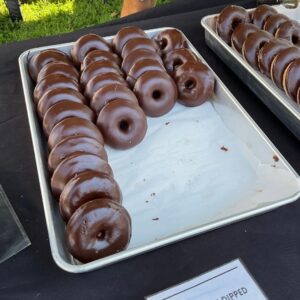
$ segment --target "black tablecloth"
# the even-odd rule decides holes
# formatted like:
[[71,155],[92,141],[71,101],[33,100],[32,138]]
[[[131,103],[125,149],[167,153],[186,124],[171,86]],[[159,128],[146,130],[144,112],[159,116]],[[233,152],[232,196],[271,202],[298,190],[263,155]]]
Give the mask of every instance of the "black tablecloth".
[[[0,299],[140,299],[144,296],[166,288],[239,257],[244,261],[251,272],[271,299],[299,299],[300,291],[300,205],[299,201],[276,210],[214,231],[185,240],[90,273],[78,275],[66,273],[58,268],[51,257],[30,135],[17,62],[18,57],[22,51],[34,47],[72,41],[84,33],[94,32],[104,36],[113,34],[125,23],[132,23],[145,29],[166,26],[178,27],[185,32],[188,37],[236,97],[296,170],[300,173],[299,143],[293,136],[261,102],[205,45],[203,30],[200,26],[200,21],[203,16],[220,11],[220,5],[236,2],[223,0],[199,1],[176,1],[172,4],[112,22],[103,26],[99,26],[64,35],[8,44],[0,45],[0,181],[32,242],[32,245],[17,255],[0,265]],[[255,1],[240,1],[245,7],[255,6]]]

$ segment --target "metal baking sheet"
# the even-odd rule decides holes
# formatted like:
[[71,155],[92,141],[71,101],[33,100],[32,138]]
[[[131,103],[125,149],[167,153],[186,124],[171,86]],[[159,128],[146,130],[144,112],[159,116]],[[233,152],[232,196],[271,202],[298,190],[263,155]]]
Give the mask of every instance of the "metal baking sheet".
[[[300,141],[300,106],[292,100],[267,77],[254,69],[246,62],[240,54],[224,42],[217,34],[215,28],[215,23],[217,14],[204,17],[201,21],[201,23],[205,31],[205,39],[207,44],[221,59],[229,68],[241,78],[243,78],[243,81],[263,102],[285,125]],[[285,14],[292,19],[296,20],[300,20],[300,7],[296,9],[288,9],[279,5],[273,7],[280,13]]]
[[[64,224],[59,214],[58,206],[51,194],[47,166],[47,146],[37,116],[32,98],[33,86],[27,71],[28,59],[37,52],[44,49],[55,48],[68,52],[72,43],[32,49],[24,52],[19,59],[19,63],[38,174],[52,255],[57,265],[66,271],[76,273],[90,271],[157,248],[270,210],[297,200],[300,195],[300,181],[298,175],[245,111],[220,80],[216,77],[215,95],[210,101],[198,107],[188,108],[176,103],[172,111],[159,118],[148,118],[148,131],[142,143],[132,149],[120,151],[106,147],[110,163],[123,192],[123,204],[131,214],[133,227],[133,235],[128,249],[116,254],[85,264],[81,264],[75,261],[65,248],[64,241]],[[146,31],[151,38],[165,27]],[[204,61],[193,45],[189,43],[190,47],[200,59]]]

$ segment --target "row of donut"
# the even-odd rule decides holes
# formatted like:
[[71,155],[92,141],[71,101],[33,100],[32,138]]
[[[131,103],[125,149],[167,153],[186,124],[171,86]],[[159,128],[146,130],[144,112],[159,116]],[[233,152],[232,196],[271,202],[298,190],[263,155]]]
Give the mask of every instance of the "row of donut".
[[39,53],[30,60],[30,74],[37,70],[35,77],[37,82],[34,92],[34,100],[37,105],[39,116],[43,124],[44,133],[48,138],[48,145],[50,152],[48,158],[48,166],[51,176],[51,187],[54,197],[59,200],[60,213],[67,224],[65,234],[66,246],[75,259],[85,263],[120,251],[126,248],[131,238],[131,220],[129,214],[122,205],[122,194],[118,184],[113,177],[113,172],[107,161],[108,157],[104,147],[104,138],[95,123],[95,113],[89,108],[87,99],[80,93],[81,89],[79,82],[80,74],[72,64],[71,59],[64,53],[51,49]]
[[[292,22],[294,27],[298,26],[295,22],[287,21],[283,22],[284,18],[279,14],[271,7],[263,4],[253,11],[252,16],[253,24],[249,23],[244,23],[242,18],[238,20],[230,17],[230,12],[247,14],[248,18],[248,12],[243,8],[236,6],[228,6],[220,13],[217,24],[221,25],[226,15],[227,17],[228,26],[232,28],[228,38],[230,38],[230,44],[236,51],[240,53],[247,62],[255,69],[269,77],[277,87],[284,90],[287,95],[300,105],[300,48],[291,42],[297,40],[293,37],[283,39],[283,29]],[[270,31],[261,30],[260,28],[266,28]],[[275,39],[271,32],[275,32]],[[239,21],[239,25],[235,24]],[[278,35],[282,38],[277,38]]]

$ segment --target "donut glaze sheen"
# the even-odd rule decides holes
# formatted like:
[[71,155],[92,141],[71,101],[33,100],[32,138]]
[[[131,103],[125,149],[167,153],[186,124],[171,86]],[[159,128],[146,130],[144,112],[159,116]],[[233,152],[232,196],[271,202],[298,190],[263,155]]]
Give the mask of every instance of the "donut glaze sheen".
[[154,59],[161,63],[163,66],[163,63],[161,57],[155,52],[151,51],[147,49],[137,49],[133,51],[125,57],[122,63],[121,68],[127,75],[133,65],[140,60],[147,59],[149,58]]
[[251,19],[252,23],[261,29],[263,29],[265,23],[270,16],[277,15],[278,13],[274,8],[268,5],[264,5],[264,4],[259,6],[252,12],[251,17]]
[[270,33],[260,30],[259,31],[249,34],[243,45],[242,49],[242,53],[244,58],[253,68],[258,69],[259,69],[258,64],[258,53],[265,43],[269,42],[273,37]]
[[34,97],[34,102],[37,104],[42,96],[47,92],[54,89],[59,88],[68,88],[80,92],[80,87],[77,81],[60,74],[50,74],[41,80],[35,87],[33,95]]
[[297,93],[300,86],[300,57],[289,64],[287,68],[285,69],[283,77],[283,86],[284,90],[288,96],[290,96],[295,102],[297,98]]
[[90,79],[97,75],[99,75],[109,73],[114,73],[121,76],[123,75],[121,70],[120,69],[117,64],[111,61],[97,61],[88,65],[82,72],[80,79],[81,84],[86,85]]
[[115,52],[121,55],[122,50],[124,46],[129,40],[137,38],[146,38],[148,37],[144,31],[140,28],[135,26],[127,26],[129,27],[124,27],[118,31],[114,38],[112,42]]
[[184,48],[188,48],[188,44],[186,38],[185,38],[180,30],[173,28],[172,29],[168,29],[164,30],[156,35],[154,38],[154,40],[158,45],[162,54],[164,55],[169,52],[175,49]]
[[286,15],[282,14],[274,14],[276,15],[269,16],[265,22],[264,27],[263,29],[268,32],[275,36],[277,30],[280,25],[289,20],[289,19]]
[[89,80],[85,88],[85,95],[88,99],[92,99],[93,96],[95,92],[104,86],[111,84],[119,84],[121,85],[128,86],[128,85],[124,78],[121,76],[117,74],[113,73],[106,73],[104,74],[96,75]]
[[297,99],[296,100],[298,105],[300,105],[300,88],[299,86],[297,93]]
[[168,73],[171,74],[181,65],[188,61],[198,62],[199,60],[196,56],[190,49],[186,48],[179,48],[181,49],[176,49],[171,51],[165,55],[164,60],[164,65]]
[[43,95],[39,101],[37,107],[38,114],[41,120],[42,118],[43,120],[44,115],[49,108],[53,105],[61,101],[70,101],[78,103],[82,103],[86,104],[86,100],[84,96],[79,92],[75,90],[68,88],[56,88],[52,90],[50,90]]
[[131,88],[133,88],[135,84],[137,79],[144,73],[148,71],[154,70],[163,71],[165,72],[166,70],[165,69],[157,60],[153,59],[145,59],[137,62],[133,65],[128,74],[126,80]]
[[51,74],[60,74],[70,78],[76,81],[80,80],[79,79],[79,73],[75,67],[71,65],[64,62],[52,62],[50,63],[45,65],[40,71],[37,78],[37,82],[40,82],[42,79]]
[[248,23],[241,23],[235,28],[231,36],[231,44],[232,48],[233,48],[240,53],[242,53],[242,48],[243,44],[249,35],[250,34],[258,31],[259,29],[256,25]]
[[300,45],[300,28],[299,24],[294,21],[287,21],[283,23],[278,27],[278,28],[275,35],[276,38],[281,38],[287,40],[294,45],[299,47]]
[[97,124],[103,135],[106,143],[110,146],[117,149],[128,149],[133,147],[142,141],[146,133],[147,127],[147,120],[145,115],[142,109],[135,103],[131,101],[126,100],[122,100],[116,99],[106,104],[101,111],[99,115],[97,120]]
[[191,107],[200,105],[210,98],[211,98],[214,92],[214,88],[215,80],[214,76],[210,69],[204,64],[200,62],[196,63],[191,62],[187,62],[179,67],[174,74],[174,79],[177,86],[178,92],[179,101],[186,106],[190,106]]
[[122,200],[122,196],[121,191],[118,184],[112,177],[105,174],[94,171],[86,171],[88,172],[81,173],[74,177],[67,183],[60,196],[59,203],[60,211],[62,216],[65,221],[68,221],[77,208],[89,201],[95,199],[101,199],[105,198],[115,202],[121,204]]
[[76,117],[88,120],[91,122],[95,122],[95,115],[93,111],[85,104],[68,101],[60,101],[52,106],[48,109],[44,116],[43,123],[43,129],[46,136],[48,137],[51,131],[56,124],[65,119],[72,117]]
[[105,257],[119,252],[125,249],[128,245],[131,238],[131,220],[129,215],[125,208],[118,204],[108,199],[95,199],[86,203],[77,209],[69,221],[66,228],[65,237],[66,244],[69,251],[75,258],[83,263],[85,263]]
[[104,86],[95,93],[91,101],[90,106],[96,113],[98,115],[104,106],[109,102],[116,99],[132,101],[131,102],[138,104],[138,101],[135,94],[127,87],[123,85],[117,84],[110,84]]
[[289,48],[281,50],[274,58],[271,65],[271,78],[274,83],[280,88],[282,89],[283,87],[283,75],[285,70],[290,63],[296,59],[300,58],[300,49],[297,47],[289,47]]
[[36,81],[39,73],[42,68],[47,64],[52,62],[57,61],[68,63],[70,64],[71,62],[69,56],[65,53],[61,51],[54,49],[47,49],[49,50],[45,50],[41,51],[32,57],[29,62],[29,73],[31,77],[34,81]]
[[54,126],[49,136],[48,141],[48,145],[50,150],[57,144],[62,140],[67,137],[76,136],[85,136],[93,138],[103,145],[104,144],[103,137],[96,125],[91,122],[87,120],[75,117],[71,117],[63,120]]
[[249,23],[250,21],[249,15],[247,11],[247,10],[242,7],[233,5],[229,5],[222,10],[218,17],[216,25],[216,30],[219,36],[229,45],[231,44],[231,36],[233,32],[238,25],[242,23]]
[[128,54],[137,49],[147,49],[154,52],[160,53],[160,50],[158,46],[152,39],[148,38],[136,38],[128,41],[124,46],[122,50],[122,54],[121,55],[123,58],[127,56]]
[[171,110],[175,104],[178,96],[177,92],[177,88],[172,78],[166,72],[159,70],[153,70],[146,72],[138,78],[134,87],[134,91],[138,99],[140,105],[144,111],[146,115],[153,117],[157,117],[165,114]]
[[74,154],[85,153],[97,155],[101,158],[106,161],[108,160],[107,154],[102,144],[98,141],[92,138],[84,136],[73,136],[65,138],[57,144],[51,151],[48,158],[48,168],[51,174],[54,171],[61,161],[70,156]]
[[111,51],[111,47],[110,45],[105,39],[98,35],[94,34],[86,34],[88,35],[81,36],[74,44],[71,48],[71,55],[74,62],[77,67],[81,67],[80,66],[84,59],[87,54],[93,50],[101,50],[110,52]]
[[119,65],[121,64],[121,60],[119,56],[116,54],[115,53],[101,50],[93,50],[86,55],[81,65],[81,71],[85,69],[88,65],[96,61],[100,61],[105,60],[111,61]]
[[272,61],[274,58],[281,50],[286,49],[291,46],[292,46],[288,41],[274,38],[268,42],[263,45],[258,54],[258,65],[261,72],[269,77],[270,77],[270,73],[271,65]]
[[95,171],[103,173],[113,177],[113,173],[111,168],[107,162],[98,156],[92,154],[82,153],[79,154],[74,154],[64,159],[57,167],[54,171],[51,180],[51,189],[53,194],[56,199],[59,199],[62,191],[67,183],[75,176],[83,172],[90,171]]

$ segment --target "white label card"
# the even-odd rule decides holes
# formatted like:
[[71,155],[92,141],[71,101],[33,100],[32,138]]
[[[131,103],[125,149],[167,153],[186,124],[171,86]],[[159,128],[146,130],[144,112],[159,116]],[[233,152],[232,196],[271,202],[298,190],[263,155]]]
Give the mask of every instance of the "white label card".
[[264,300],[268,299],[240,260],[237,259],[220,267],[180,284],[153,295],[146,297],[147,300],[199,300],[203,299],[208,300]]

